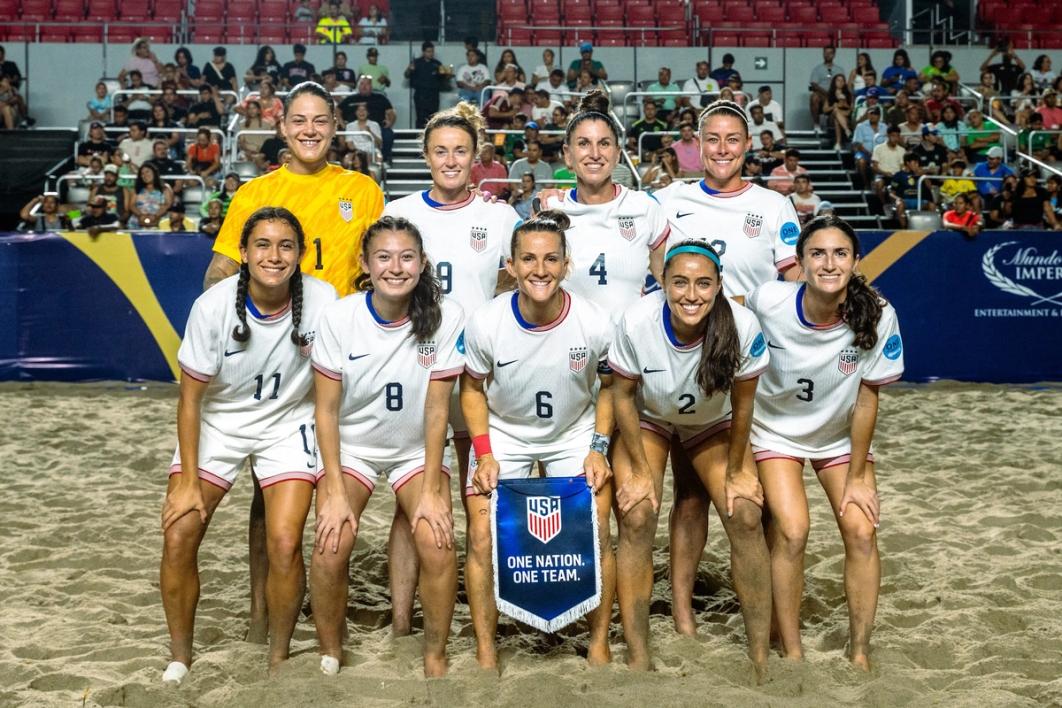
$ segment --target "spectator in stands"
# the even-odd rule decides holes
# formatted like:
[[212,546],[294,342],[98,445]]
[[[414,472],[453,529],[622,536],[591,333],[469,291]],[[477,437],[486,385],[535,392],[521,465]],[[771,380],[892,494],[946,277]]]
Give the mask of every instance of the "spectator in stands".
[[[513,90],[519,89],[523,90],[525,86],[518,78],[519,67],[513,63],[508,63],[501,70],[500,78],[495,79],[496,88],[492,91],[491,98],[495,98],[509,94]],[[494,76],[498,76],[497,71]]]
[[749,121],[749,130],[752,140],[752,150],[760,150],[762,146],[762,133],[767,132],[771,133],[775,142],[785,140],[784,133],[778,125],[766,119],[763,107],[759,102],[754,102],[748,110]]
[[[520,176],[520,183],[515,185],[509,198],[509,202],[522,220],[527,220],[531,218],[532,203],[536,192],[536,181],[535,174],[529,171],[525,171]],[[552,178],[552,171],[550,175]]]
[[1019,130],[1025,127],[1029,117],[1037,106],[1040,95],[1031,74],[1026,72],[1022,74],[1014,91],[1011,92],[1009,104],[1010,119]]
[[[160,179],[170,176],[180,175],[185,173],[184,165],[169,156],[167,143],[163,140],[154,140],[152,157],[145,161],[143,165],[152,165],[160,175]],[[179,197],[184,185],[180,180],[164,180],[174,191],[175,197]]]
[[327,10],[320,18],[316,26],[315,35],[319,44],[343,44],[348,42],[353,35],[353,30],[347,17],[340,13],[340,7],[338,2],[330,2]]
[[753,108],[758,105],[762,110],[765,121],[775,124],[784,134],[784,112],[781,106],[777,101],[773,99],[773,91],[771,86],[765,84],[758,88],[756,100],[747,107],[746,111],[751,118]]
[[870,167],[871,156],[876,147],[887,141],[886,125],[881,119],[881,109],[877,106],[873,106],[867,109],[867,119],[858,123],[855,128],[851,146],[856,167],[863,179],[864,185],[868,185],[872,182]]
[[74,172],[81,175],[82,179],[77,182],[78,186],[90,187],[92,183],[102,178],[102,171],[104,164],[103,158],[99,155],[90,155],[88,166],[79,166]]
[[551,121],[554,110],[558,107],[562,107],[562,103],[553,100],[548,92],[543,89],[537,90],[528,90],[525,94],[530,104],[531,110],[531,119],[539,124],[544,126]]
[[892,64],[882,72],[880,86],[891,95],[895,95],[905,86],[908,79],[912,77],[918,77],[912,66],[908,53],[905,49],[898,49],[894,52]]
[[325,91],[332,95],[348,95],[352,93],[351,87],[345,85],[339,84],[336,79],[335,69],[329,68],[324,70],[320,76],[321,84]]
[[[458,89],[459,98],[479,106],[482,90],[491,83],[491,72],[487,67],[479,62],[479,53],[474,50],[466,50],[466,62],[456,72],[455,78]],[[509,73],[515,76],[514,69],[510,69]]]
[[223,46],[216,46],[213,50],[212,61],[204,66],[202,71],[204,82],[222,91],[228,91],[239,92],[236,71],[232,64],[227,61],[227,49]]
[[877,86],[872,86],[866,89],[861,102],[857,97],[854,113],[854,122],[857,124],[865,119],[870,108],[878,108],[881,112],[880,98],[883,94],[883,90]]
[[[907,228],[908,224],[907,213],[918,208],[919,179],[924,173],[919,162],[917,155],[909,152],[904,155],[904,168],[893,175],[889,185],[891,195],[893,196],[897,219],[901,228]],[[921,209],[930,211],[935,210],[932,191],[927,181],[921,183],[922,200]]]
[[524,70],[519,64],[512,49],[507,48],[503,50],[493,72],[493,79],[495,83],[512,87],[517,86],[524,87],[526,79]]
[[987,199],[999,193],[1002,188],[1002,180],[1008,176],[1014,175],[1014,170],[1002,163],[1003,151],[1000,146],[992,146],[985,151],[985,160],[977,163],[973,170],[973,176],[981,178],[991,177],[997,179],[976,181],[977,189],[981,195]]
[[922,84],[921,79],[917,76],[913,77],[909,77],[904,85],[904,89],[913,102],[920,102],[924,96],[922,89]]
[[[1021,75],[1025,70],[1025,65],[1015,51],[1013,41],[1009,39],[1003,39],[990,53],[980,67],[981,72],[991,72],[995,78],[998,88],[1003,95],[1008,95],[1014,90]],[[1000,61],[996,64],[991,63],[993,58],[1000,55]]]
[[9,77],[0,75],[0,116],[3,122],[3,127],[8,130],[12,130],[20,126],[25,115],[22,108],[25,104],[23,99],[13,86]]
[[833,62],[837,50],[832,46],[823,47],[823,62],[813,68],[809,79],[810,101],[810,111],[813,123],[818,128],[819,120],[834,85],[834,77],[838,75],[843,77],[845,73],[844,68]]
[[422,129],[433,114],[439,110],[439,98],[442,85],[449,77],[450,71],[435,56],[435,45],[430,41],[424,41],[421,46],[422,52],[421,56],[410,62],[405,71],[405,76],[409,81],[412,89],[415,112],[415,128]]
[[877,84],[877,74],[872,68],[859,76],[862,86],[857,91],[849,82],[849,87],[852,91],[855,98],[866,97],[870,91],[879,97],[881,89]]
[[281,121],[283,116],[283,103],[275,93],[275,89],[272,79],[263,78],[260,82],[259,91],[250,93],[243,103],[235,107],[235,112],[242,115],[246,113],[247,105],[251,99],[258,101],[263,120],[275,124]]
[[[242,159],[251,162],[257,162],[257,157],[261,152],[262,146],[269,136],[264,134],[240,133],[237,142],[237,148]],[[249,100],[247,104],[245,116],[240,126],[240,130],[250,130],[259,131],[270,130],[274,129],[274,124],[263,120],[261,116],[261,107],[257,100]]]
[[361,65],[358,70],[358,76],[369,76],[373,79],[371,86],[373,90],[381,92],[385,91],[391,84],[388,67],[378,64],[379,51],[374,47],[370,47],[366,53],[366,62]]
[[850,88],[856,96],[862,95],[860,92],[869,85],[874,85],[866,83],[866,76],[873,73],[876,81],[876,72],[869,54],[865,52],[859,52],[857,55],[857,62],[856,66],[848,75],[847,81]]
[[760,148],[752,153],[760,163],[763,174],[768,174],[776,168],[783,164],[785,156],[785,145],[775,141],[773,132],[769,130],[764,130],[759,135]]
[[991,228],[1009,228],[1013,226],[1012,216],[1013,202],[1018,186],[1018,176],[1011,174],[1003,178],[998,192],[985,200],[987,204],[988,216],[985,223]]
[[530,115],[530,107],[525,105],[524,99],[525,95],[523,89],[515,88],[507,94],[499,94],[490,99],[484,112],[489,129],[523,129],[523,123],[519,126],[514,125],[514,121],[517,115],[522,115],[526,120]]
[[[965,175],[966,163],[961,159],[954,159],[949,166],[949,177],[941,182],[939,189],[942,205],[948,208],[959,195],[967,195],[972,192],[977,193],[976,184]],[[966,201],[969,205],[969,197]]]
[[1041,229],[1047,227],[1056,231],[1062,229],[1062,223],[1056,218],[1051,203],[1051,198],[1048,191],[1039,185],[1037,171],[1031,168],[1024,168],[1020,175],[1020,180],[1013,198],[1011,212],[1011,218],[1014,229]]
[[136,169],[151,157],[153,148],[151,142],[148,138],[145,124],[139,121],[135,121],[130,124],[128,136],[119,143],[117,150],[127,156],[132,167]]
[[962,105],[948,94],[950,94],[947,83],[941,80],[934,80],[930,91],[930,95],[923,103],[927,116],[928,122],[937,123],[942,119],[943,108],[950,105],[961,119],[963,112]]
[[902,170],[904,164],[903,160],[906,150],[901,137],[901,131],[898,125],[891,125],[886,129],[887,140],[874,148],[871,155],[871,168],[876,177],[874,184],[874,191],[884,204],[885,198],[885,186],[892,178],[894,174]]
[[966,128],[965,124],[960,120],[959,115],[954,106],[946,104],[941,111],[939,120],[935,126],[939,133],[943,144],[949,152],[953,154],[957,153],[961,154],[961,148]]
[[747,154],[743,167],[742,175],[747,181],[762,187],[766,187],[766,182],[763,176],[763,166],[761,162],[752,152]]
[[1053,147],[1059,137],[1044,131],[1043,116],[1035,112],[1030,115],[1028,123],[1018,136],[1018,149],[1030,153],[1037,160],[1046,163],[1051,163],[1055,160]]
[[794,180],[796,176],[807,173],[807,169],[799,164],[801,155],[799,149],[791,148],[785,151],[783,164],[771,170],[769,174],[771,178],[768,182],[767,187],[784,195],[788,195],[794,190]]
[[189,50],[185,47],[180,47],[175,51],[174,60],[177,66],[178,84],[179,88],[184,89],[198,88],[203,82],[202,74],[200,70],[194,63],[193,58]]
[[555,142],[547,145],[541,140],[540,133],[540,125],[535,121],[527,121],[523,128],[523,137],[525,145],[530,145],[533,141],[540,146],[542,159],[551,164],[557,160],[560,146]]
[[129,71],[127,90],[134,93],[127,93],[118,100],[122,100],[129,113],[130,120],[146,121],[150,118],[151,104],[148,93],[151,89],[144,83],[138,70]]
[[540,184],[551,182],[553,175],[553,169],[542,158],[541,145],[537,141],[526,144],[526,157],[515,160],[509,168],[509,179],[518,179],[526,172],[531,172],[534,176],[536,184]]
[[503,180],[508,178],[508,171],[504,165],[496,159],[496,151],[493,142],[483,140],[481,144],[478,158],[471,168],[470,179],[470,188],[479,189],[497,196],[502,199],[506,199],[510,189],[506,182],[482,182],[486,179],[499,179]]
[[827,116],[832,124],[835,139],[834,150],[839,152],[850,139],[853,132],[850,126],[850,120],[854,105],[854,98],[848,86],[843,73],[836,73],[830,81],[829,88],[820,106],[822,113]]
[[339,110],[342,117],[348,123],[357,119],[356,108],[359,103],[366,103],[369,113],[369,119],[380,125],[382,144],[382,155],[385,162],[390,163],[394,138],[393,127],[397,118],[396,111],[385,94],[371,90],[373,83],[369,75],[364,75],[359,78],[357,91],[346,98],[339,104]]
[[94,97],[87,102],[88,116],[88,120],[99,121],[105,120],[110,116],[110,112],[112,107],[112,99],[108,92],[106,84],[101,81],[96,84]]
[[554,65],[555,59],[555,52],[548,48],[543,50],[542,57],[542,63],[534,68],[530,82],[531,86],[537,88],[538,84],[548,80],[553,71],[558,68]]
[[911,151],[919,158],[920,164],[924,172],[934,175],[939,175],[944,173],[948,164],[949,155],[947,150],[943,145],[938,131],[931,125],[926,124],[922,130],[922,139]]
[[798,174],[793,181],[793,192],[789,194],[789,198],[792,202],[797,213],[801,226],[814,217],[822,200],[813,191],[810,178],[807,174]]
[[565,73],[560,69],[555,69],[550,74],[546,83],[542,85],[543,89],[550,93],[551,100],[557,101],[564,105],[569,90],[565,81]]
[[381,15],[380,8],[373,2],[369,7],[367,15],[358,21],[358,43],[364,45],[386,44],[389,31],[387,19]]
[[[553,108],[549,122],[545,123],[543,127],[544,131],[562,131],[566,130],[568,119],[568,112],[566,107],[561,104],[553,104]],[[563,144],[564,135],[552,134],[546,134],[541,136],[540,141],[544,144],[551,143],[558,148]]]
[[160,101],[152,105],[148,124],[149,136],[156,140],[162,140],[166,145],[167,151],[177,155],[183,155],[183,142],[177,130],[178,126],[170,117],[165,105]]
[[[1000,133],[999,126],[991,120],[985,119],[982,113],[974,108],[967,113],[964,147],[967,159],[972,162],[980,162],[985,160],[991,148],[1000,146]],[[1002,157],[1002,150],[1000,149],[1000,157]]]
[[0,45],[0,76],[8,77],[12,85],[16,90],[20,88],[22,79],[21,73],[16,63],[6,59],[6,51],[4,47]]
[[79,230],[87,231],[91,237],[95,238],[102,232],[118,231],[119,221],[117,214],[108,211],[108,200],[101,195],[90,199],[86,205],[88,213],[80,218],[77,224]]
[[710,64],[706,61],[702,60],[697,62],[695,69],[695,76],[686,80],[682,86],[682,90],[688,94],[699,94],[699,97],[681,96],[676,99],[679,107],[688,107],[695,104],[698,108],[706,107],[715,97],[706,94],[718,93],[719,85],[709,74]]
[[895,96],[893,102],[885,109],[883,117],[885,121],[888,125],[898,125],[906,120],[908,109],[915,104],[911,101],[908,93],[905,89],[901,89]]
[[376,156],[376,161],[382,161],[382,134],[381,127],[377,122],[370,119],[368,107],[366,103],[359,103],[355,109],[355,120],[347,124],[347,130],[369,134],[350,136],[347,142],[350,149],[363,151],[367,154]]
[[293,47],[293,60],[286,63],[282,66],[280,74],[282,88],[289,89],[302,82],[310,80],[316,72],[314,65],[305,60],[306,46],[297,42]]
[[122,105],[117,105],[112,109],[113,118],[106,126],[108,129],[108,136],[112,141],[121,139],[128,135],[129,122],[127,109]]
[[570,89],[575,90],[579,82],[580,73],[584,70],[588,71],[592,84],[596,85],[600,81],[607,81],[608,73],[602,62],[593,59],[593,47],[590,41],[582,41],[579,46],[580,58],[571,62],[567,72],[567,81]]
[[199,175],[208,187],[213,184],[220,169],[221,150],[219,145],[212,141],[211,131],[206,128],[200,128],[196,134],[196,141],[187,151],[187,173]]
[[[640,136],[644,133],[666,131],[668,127],[666,123],[658,117],[656,103],[652,97],[647,96],[642,98],[643,112],[643,117],[635,121],[627,133],[628,141],[628,150],[633,151],[638,150]],[[648,154],[656,152],[661,146],[660,136],[648,136],[641,140],[641,151],[639,155],[640,159],[647,159]]]
[[286,148],[286,142],[282,133],[281,126],[277,124],[275,136],[269,138],[264,141],[260,150],[253,158],[257,167],[260,172],[268,172],[276,169],[283,163],[282,154]]
[[220,127],[221,121],[225,108],[217,88],[205,83],[199,89],[199,101],[190,107],[185,118],[185,127],[196,128],[204,126]]
[[215,199],[206,202],[206,210],[207,214],[199,221],[198,231],[215,239],[224,221],[221,212],[221,202]]
[[51,193],[36,196],[23,206],[19,213],[22,222],[22,230],[40,233],[51,231],[71,230],[72,226],[68,216],[60,211],[60,204],[58,195]]
[[743,88],[743,80],[739,72],[733,72],[728,79],[727,86],[733,94],[733,101],[743,108],[748,102],[748,97]]
[[105,163],[109,162],[116,147],[106,136],[103,124],[97,120],[89,124],[88,139],[79,143],[76,161],[79,166],[88,166],[91,156],[100,156]]
[[695,133],[694,125],[688,122],[678,125],[679,139],[672,144],[673,149],[677,156],[681,176],[698,177],[704,170],[701,159],[700,143]]
[[98,197],[104,198],[108,204],[108,211],[116,215],[121,222],[125,220],[124,188],[118,184],[119,168],[116,164],[105,164],[102,171],[103,175],[103,182],[94,182],[90,189],[89,202]]
[[175,201],[169,208],[168,212],[160,221],[158,225],[159,230],[170,233],[184,233],[197,231],[197,225],[194,220],[186,216],[184,205],[179,201]]
[[912,149],[922,140],[922,130],[924,125],[921,107],[913,104],[907,107],[905,122],[900,124],[901,132],[901,136],[908,149]]
[[1046,189],[1049,195],[1050,204],[1055,216],[1056,221],[1062,221],[1062,177],[1056,174],[1052,174],[1047,177],[1046,184]]
[[265,45],[258,49],[254,62],[244,75],[244,82],[248,89],[256,89],[263,78],[267,77],[275,83],[279,80],[281,67],[271,46]]
[[1044,128],[1050,130],[1057,130],[1062,129],[1062,106],[1058,106],[1058,93],[1054,88],[1044,91],[1042,98],[1042,104],[1035,111],[1042,117]]
[[316,19],[316,15],[313,8],[309,5],[309,0],[299,0],[298,4],[293,12],[293,21],[297,23],[313,23]]
[[241,184],[240,176],[234,172],[230,172],[225,175],[220,187],[206,196],[204,206],[200,208],[205,216],[207,212],[206,205],[213,201],[218,201],[221,205],[221,214],[223,218],[227,216],[228,209],[230,204]]
[[173,203],[174,197],[172,189],[161,180],[157,170],[150,164],[144,164],[138,170],[134,188],[126,190],[125,197],[129,228],[155,228],[162,217]]
[[165,107],[170,117],[175,123],[179,124],[183,123],[188,113],[186,104],[177,92],[177,86],[176,82],[163,82],[161,101]]
[[722,65],[709,73],[710,77],[715,80],[716,84],[721,88],[727,85],[732,74],[739,73],[733,67],[735,60],[734,55],[728,52],[723,55],[722,60]]
[[[645,90],[650,93],[673,93],[679,90],[677,85],[671,83],[671,72],[670,68],[665,66],[658,69],[658,77],[657,81],[649,85]],[[658,114],[665,122],[676,108],[676,100],[674,95],[670,95],[657,99],[659,107]]]
[[1042,91],[1050,87],[1052,82],[1057,77],[1051,67],[1052,65],[1050,56],[1046,54],[1042,54],[1037,56],[1033,63],[1031,73],[1036,84],[1039,90]]
[[[331,70],[337,84],[349,88],[352,92],[355,88],[359,74],[347,65],[347,54],[343,51],[336,51],[334,59],[335,63]],[[322,79],[325,75],[327,72],[322,72]],[[383,67],[376,65],[378,69]]]
[[982,221],[980,215],[969,208],[969,202],[965,194],[960,193],[955,196],[950,208],[944,214],[942,218],[942,224],[945,229],[960,231],[968,239],[973,240],[982,229]]
[[945,50],[936,50],[931,54],[930,64],[923,68],[919,75],[920,82],[927,83],[938,80],[943,81],[948,85],[949,91],[953,91],[958,85],[960,78],[958,72],[951,64],[952,54]]
[[672,181],[681,176],[677,155],[673,147],[659,149],[654,155],[653,163],[643,177],[643,183],[655,189],[663,188],[662,178],[666,177]]
[[162,64],[151,49],[149,40],[145,38],[139,38],[132,43],[130,58],[124,64],[117,77],[119,84],[126,86],[126,80],[130,71],[137,70],[141,73],[144,82],[148,87],[153,88],[159,85],[162,68]]

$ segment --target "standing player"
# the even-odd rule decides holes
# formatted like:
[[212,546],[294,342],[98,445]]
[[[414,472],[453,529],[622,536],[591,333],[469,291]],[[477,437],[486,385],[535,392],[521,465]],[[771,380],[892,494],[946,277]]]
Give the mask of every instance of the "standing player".
[[[437,113],[429,120],[424,133],[424,156],[432,175],[432,189],[407,196],[387,204],[383,214],[404,218],[415,224],[423,236],[426,255],[434,265],[443,293],[457,301],[469,316],[500,292],[511,289],[512,282],[503,269],[505,251],[519,217],[513,208],[503,202],[494,203],[478,198],[470,188],[471,168],[478,151],[479,134],[484,130],[483,119],[473,104],[463,102],[450,109]],[[418,571],[408,522],[399,506],[392,526],[389,549],[393,613],[392,628],[396,635],[409,634],[411,627],[413,600]],[[456,391],[451,403],[450,418],[462,490],[465,485],[470,444]]]
[[[698,122],[704,180],[694,183],[676,183],[657,193],[672,228],[668,245],[692,238],[707,240],[704,234],[711,233],[711,244],[727,265],[724,294],[740,303],[748,292],[763,283],[775,280],[780,272],[787,281],[799,278],[794,248],[799,233],[798,218],[791,201],[776,192],[742,180],[743,161],[751,145],[746,115],[740,106],[730,101],[715,101],[702,111]],[[677,631],[694,635],[696,628],[692,608],[692,591],[698,565],[707,538],[708,498],[679,448],[672,446],[675,501],[670,518],[671,543],[672,609]]]
[[[569,221],[562,212],[548,211],[521,225],[513,232],[507,269],[517,282],[517,292],[500,295],[469,317],[465,339],[467,362],[461,385],[461,403],[475,450],[470,487],[465,489],[469,528],[465,583],[477,642],[477,658],[481,668],[497,667],[495,640],[498,612],[494,601],[489,498],[499,479],[528,478],[542,464],[547,476],[586,475],[588,485],[597,493],[612,475],[605,457],[613,422],[610,396],[600,395],[595,408],[598,381],[606,389],[612,382],[605,362],[611,333],[608,313],[589,301],[560,287],[569,266],[565,233]],[[602,569],[602,596],[599,608],[592,613],[588,662],[602,665],[610,660],[608,633],[615,583],[615,565],[608,534],[611,495],[596,496]]]
[[762,324],[772,356],[757,393],[752,440],[771,519],[768,528],[776,618],[785,656],[796,659],[803,657],[799,628],[804,551],[809,529],[809,515],[802,475],[805,460],[810,460],[834,512],[845,545],[844,583],[849,612],[849,657],[855,665],[869,670],[869,645],[880,586],[880,562],[876,542],[880,510],[871,445],[878,409],[878,387],[899,379],[903,371],[902,343],[895,311],[856,271],[861,245],[851,225],[832,215],[811,220],[801,234],[795,248],[806,283],[768,283],[751,293],[747,302]]
[[606,309],[617,319],[624,309],[639,298],[649,270],[659,280],[663,258],[663,245],[669,232],[667,219],[658,202],[647,193],[630,190],[613,182],[612,175],[620,157],[621,143],[617,126],[609,114],[608,99],[603,92],[595,89],[582,98],[578,111],[568,124],[564,144],[564,156],[567,166],[576,174],[576,187],[558,197],[545,197],[546,208],[559,208],[569,215],[572,225],[568,231],[572,269],[564,284],[569,291],[589,299]]
[[178,355],[182,371],[178,409],[178,448],[174,456],[162,518],[164,545],[160,572],[160,587],[170,635],[172,660],[162,676],[165,682],[181,683],[191,665],[194,621],[199,592],[197,553],[213,513],[247,459],[254,462],[261,484],[268,527],[267,545],[270,568],[265,590],[269,621],[270,667],[286,659],[305,588],[301,538],[315,483],[316,453],[314,445],[309,354],[319,313],[337,296],[332,286],[299,273],[298,264],[307,244],[299,221],[284,208],[266,208],[256,211],[245,223],[239,240],[241,271],[199,297],[193,306]]
[[[302,271],[332,284],[341,296],[351,292],[357,274],[361,234],[380,216],[383,206],[383,193],[371,178],[327,163],[327,155],[337,129],[336,107],[332,98],[318,83],[304,82],[294,87],[286,98],[281,131],[291,155],[291,162],[274,171],[243,184],[232,199],[227,216],[214,244],[214,255],[204,279],[204,289],[237,271],[239,228],[254,211],[265,205],[280,205],[295,214],[307,233],[307,248],[301,260]],[[256,485],[251,509],[249,534],[251,582],[251,617],[248,641],[265,641],[267,623],[264,608],[264,587],[268,566],[265,553],[262,503],[256,476],[251,476]]]
[[321,670],[330,675],[339,671],[347,599],[349,562],[362,513],[379,477],[389,482],[409,523],[420,563],[425,567],[419,585],[425,620],[424,675],[440,676],[446,673],[446,644],[455,603],[457,576],[448,470],[443,460],[447,436],[447,413],[454,382],[463,369],[462,341],[463,314],[460,306],[442,297],[416,227],[402,218],[383,217],[369,228],[362,243],[362,269],[358,293],[338,301],[323,313],[314,357],[320,489],[317,499],[316,551],[311,564],[311,597],[321,649]]
[[667,457],[674,437],[685,450],[700,480],[708,490],[730,540],[732,574],[745,622],[750,657],[759,671],[765,669],[769,647],[771,597],[769,556],[761,524],[763,494],[748,441],[757,382],[770,357],[755,315],[720,294],[723,288],[719,255],[702,240],[688,240],[668,249],[662,283],[664,291],[650,294],[623,312],[609,356],[609,366],[615,374],[613,393],[616,418],[624,444],[615,449],[613,460],[619,506],[618,585],[621,614],[632,668],[647,669],[651,666],[648,644],[649,614],[653,581],[652,549]]

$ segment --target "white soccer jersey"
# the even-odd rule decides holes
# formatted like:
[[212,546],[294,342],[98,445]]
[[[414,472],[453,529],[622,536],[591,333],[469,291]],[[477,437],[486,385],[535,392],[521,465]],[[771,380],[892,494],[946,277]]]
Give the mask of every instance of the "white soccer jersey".
[[895,309],[890,305],[885,306],[877,328],[878,342],[870,352],[855,347],[853,331],[842,321],[827,325],[813,325],[804,318],[802,302],[805,285],[799,283],[781,282],[765,284],[750,294],[747,302],[761,323],[771,358],[770,365],[758,384],[751,438],[754,446],[797,457],[816,459],[836,457],[850,452],[850,426],[860,383],[883,385],[899,379],[903,371],[903,349]]
[[698,239],[709,242],[718,252],[722,260],[724,293],[729,297],[743,296],[761,284],[776,280],[779,273],[796,262],[795,247],[800,231],[798,218],[792,203],[780,193],[749,183],[736,192],[720,193],[710,190],[702,180],[694,183],[675,183],[657,193],[671,227],[667,248],[687,239]]
[[342,382],[343,392],[339,413],[340,444],[343,454],[401,458],[424,448],[424,410],[429,380],[459,376],[464,366],[461,338],[464,316],[460,305],[444,297],[442,303],[442,320],[434,336],[428,342],[413,339],[409,317],[395,322],[386,322],[373,309],[370,294],[362,292],[350,295],[328,307],[322,315],[313,353],[313,367],[325,376]]
[[[291,341],[292,317],[290,306],[268,317],[261,317],[248,297],[246,320],[251,333],[247,342],[237,342],[231,334],[239,322],[235,306],[238,274],[223,280],[199,296],[193,305],[178,353],[178,362],[185,374],[209,384],[202,405],[201,421],[228,436],[268,441],[291,433],[283,425],[292,421],[313,419],[313,403],[310,394],[313,379],[309,361],[310,347],[300,347]],[[314,277],[302,275],[303,291],[300,329],[313,345],[321,311],[338,297],[332,286]]]
[[509,252],[512,234],[520,218],[512,207],[502,202],[494,203],[486,202],[479,196],[472,194],[465,201],[451,205],[441,205],[430,199],[427,191],[412,194],[387,204],[384,209],[383,215],[403,217],[415,224],[423,236],[426,253],[434,265],[444,293],[457,300],[467,316],[494,297],[499,273]]
[[561,313],[555,321],[536,327],[523,320],[517,306],[518,292],[500,295],[470,317],[466,329],[466,373],[477,378],[487,378],[485,389],[488,404],[490,432],[494,449],[510,454],[531,450],[547,453],[589,443],[595,423],[595,402],[599,369],[607,359],[611,332],[610,321],[605,311],[587,299],[563,291],[565,300]]
[[669,232],[668,220],[656,199],[644,192],[630,190],[620,185],[615,185],[615,197],[607,203],[598,205],[581,204],[576,200],[576,189],[569,190],[563,200],[549,199],[547,207],[560,209],[570,216],[572,225],[567,234],[571,263],[570,273],[565,281],[565,288],[594,302],[611,313],[613,321],[617,321],[625,308],[640,298],[649,269],[649,255],[651,250],[663,245]]
[[[701,354],[701,340],[687,344],[680,343],[672,330],[671,315],[664,293],[658,291],[650,294],[634,304],[622,314],[609,355],[609,365],[615,374],[626,378],[640,380],[636,403],[642,417],[653,422],[663,422],[686,427],[706,427],[729,416],[732,412],[729,393],[717,393],[707,398],[696,380]],[[753,378],[764,372],[770,358],[759,324],[752,312],[734,302],[730,302],[737,328],[742,355],[741,364],[735,376],[737,380]]]

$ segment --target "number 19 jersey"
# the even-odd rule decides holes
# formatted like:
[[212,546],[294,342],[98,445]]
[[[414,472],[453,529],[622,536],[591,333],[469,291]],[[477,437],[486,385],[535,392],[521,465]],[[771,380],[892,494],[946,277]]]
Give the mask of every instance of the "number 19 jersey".
[[750,294],[747,301],[750,309],[759,317],[772,359],[757,388],[751,439],[754,446],[796,457],[815,459],[839,457],[850,452],[851,422],[860,383],[883,385],[898,380],[904,370],[902,342],[895,309],[886,303],[877,327],[878,341],[873,350],[867,351],[854,346],[854,332],[842,321],[821,325],[808,323],[803,310],[804,283],[778,282],[765,284]]

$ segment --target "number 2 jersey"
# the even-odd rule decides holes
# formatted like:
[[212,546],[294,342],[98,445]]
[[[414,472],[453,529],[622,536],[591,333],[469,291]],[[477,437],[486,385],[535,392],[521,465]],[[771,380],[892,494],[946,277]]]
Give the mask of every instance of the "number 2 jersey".
[[178,353],[178,361],[185,375],[210,383],[202,404],[202,423],[211,426],[223,435],[267,441],[288,435],[287,423],[313,421],[312,387],[313,377],[309,359],[321,313],[338,296],[330,284],[300,273],[303,289],[300,330],[311,341],[306,348],[292,342],[292,313],[290,305],[280,312],[267,316],[260,315],[248,296],[246,319],[251,335],[246,342],[238,342],[231,335],[239,323],[235,307],[238,275],[224,279],[199,296],[193,305]]
[[440,204],[430,199],[426,190],[388,203],[384,209],[384,215],[405,218],[417,226],[424,240],[425,251],[434,266],[444,293],[458,302],[467,316],[494,297],[500,269],[509,251],[513,231],[520,218],[509,204],[485,202],[480,196],[472,194],[464,201],[451,205]]
[[611,337],[611,325],[607,312],[588,300],[562,290],[564,302],[560,315],[551,323],[535,326],[523,319],[518,308],[518,291],[499,295],[469,318],[465,334],[466,372],[475,378],[486,379],[485,390],[489,412],[489,426],[494,450],[511,454],[527,450],[549,453],[588,445],[595,425],[595,404],[599,371],[604,371]]
[[854,346],[854,332],[842,321],[821,325],[810,324],[804,316],[802,303],[805,285],[800,283],[777,282],[763,285],[749,295],[747,302],[760,321],[770,352],[770,365],[760,379],[757,391],[751,437],[753,446],[797,457],[814,459],[838,457],[850,452],[851,422],[860,383],[883,385],[899,380],[904,368],[902,343],[895,309],[886,303],[877,327],[878,341],[873,350],[867,351]]
[[749,183],[739,190],[732,192],[718,192],[711,189],[702,180],[694,183],[675,183],[657,193],[671,227],[667,248],[687,239],[696,239],[709,242],[719,254],[723,265],[723,292],[729,297],[744,296],[761,284],[776,280],[779,273],[796,264],[795,247],[800,231],[798,218],[791,201],[777,192]]
[[[684,345],[676,338],[671,323],[671,313],[664,294],[659,291],[648,295],[623,312],[609,356],[609,365],[615,375],[641,381],[636,400],[641,417],[651,422],[703,429],[729,417],[732,412],[729,393],[718,392],[706,397],[696,380],[702,349],[702,339]],[[755,378],[765,370],[770,359],[758,321],[751,311],[734,302],[730,302],[740,342],[741,362],[735,380]]]
[[464,315],[460,305],[444,297],[442,301],[442,320],[435,334],[425,341],[413,339],[409,317],[391,323],[381,319],[373,308],[371,294],[360,292],[334,302],[322,313],[313,352],[313,367],[323,375],[341,382],[343,390],[339,413],[340,446],[342,451],[354,455],[402,458],[416,453],[425,447],[424,418],[429,380],[457,377],[463,370],[464,364],[462,337]]

